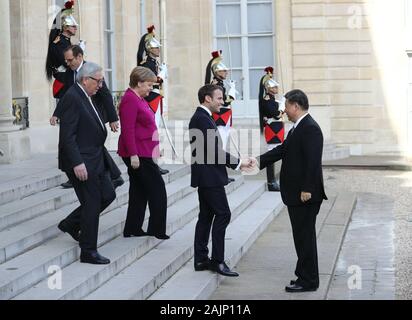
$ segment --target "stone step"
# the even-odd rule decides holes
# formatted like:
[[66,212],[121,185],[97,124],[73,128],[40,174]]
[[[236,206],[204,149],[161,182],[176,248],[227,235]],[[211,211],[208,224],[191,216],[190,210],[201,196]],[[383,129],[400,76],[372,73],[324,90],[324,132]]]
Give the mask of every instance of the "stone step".
[[[273,193],[265,192],[248,208],[244,212],[241,216],[228,227],[226,235],[226,252],[227,264],[232,267],[236,265],[242,257],[267,226],[280,212],[283,207],[282,201],[279,193]],[[148,298],[151,300],[207,300],[222,281],[236,281],[236,279],[230,279],[208,271],[202,272],[195,272],[193,268],[193,258],[185,265],[157,290],[153,295]]]
[[[19,200],[0,205],[0,231],[14,226],[25,221],[35,218],[49,212],[59,209],[76,201],[77,201],[77,197],[73,189],[64,189],[59,186],[29,196]],[[118,165],[125,183],[128,182],[129,178],[127,174],[127,167],[124,165]]]
[[[60,232],[57,227],[58,223],[79,205],[78,201],[73,202],[55,211],[50,212],[25,222],[21,223],[14,227],[4,230],[0,232],[0,263],[7,261],[42,243],[47,240],[57,236]],[[187,187],[189,184],[189,178],[187,174],[191,169],[187,166],[179,166],[172,169],[171,173],[164,178],[167,184],[166,188],[168,192],[168,203],[171,205],[190,191]],[[128,202],[128,190],[129,186],[127,183],[117,189],[117,196],[115,201],[105,210],[104,214],[121,206]]]
[[[69,235],[61,234],[58,237],[46,242],[27,252],[1,265],[0,266],[0,300],[10,299],[28,289],[48,276],[48,267],[57,265],[63,268],[69,265],[79,259],[80,251],[78,244],[71,239]],[[101,216],[99,223],[99,229],[98,246],[101,246],[121,235],[124,227],[124,223],[126,218],[127,204],[126,205],[110,212],[111,213]],[[178,212],[186,212],[189,207],[198,200],[193,190],[185,198],[169,207],[168,210],[175,210]],[[232,191],[244,182],[243,176],[239,176],[236,181],[227,187],[228,192]],[[192,213],[195,217],[197,213],[197,208],[193,207]],[[185,189],[192,189],[186,186]]]
[[[112,260],[111,264],[104,266],[97,266],[82,264],[78,261],[66,267],[61,265],[63,277],[63,283],[62,290],[49,290],[48,285],[48,279],[46,279],[15,298],[17,299],[79,299],[85,296],[107,281],[116,274],[120,272],[129,265],[162,242],[152,237],[148,237],[125,239],[121,236],[103,245],[98,251]],[[190,195],[176,203],[168,209],[168,220],[167,233],[173,234],[193,219],[197,215],[196,194],[192,192]],[[228,186],[230,192],[239,187],[243,181],[243,177],[238,177],[237,181]]]
[[[67,180],[67,176],[61,171],[57,169],[57,156],[56,156],[54,169],[40,169],[34,172],[30,170],[27,175],[18,179],[4,182],[0,184],[0,205],[2,205],[13,201],[20,200],[37,193],[54,188]],[[111,154],[114,160],[118,165],[123,163],[122,159],[112,152]],[[9,170],[17,170],[14,167]],[[50,161],[49,157],[44,160]],[[28,161],[28,164],[25,164],[26,166],[32,162]],[[27,170],[27,168],[23,168],[22,170]],[[33,159],[33,165],[35,163]]]
[[322,161],[327,161],[343,159],[351,157],[350,156],[350,148],[348,147],[338,147],[334,146],[334,148],[330,148],[329,150],[323,152],[323,156]]
[[[135,299],[142,300],[148,297],[188,261],[193,257],[193,250],[194,232],[197,220],[196,218],[176,233],[170,241],[164,242],[125,269],[91,294],[84,299],[89,300],[131,300]],[[234,223],[244,210],[260,197],[264,189],[261,182],[249,182],[228,196],[228,200],[232,213],[231,223]]]

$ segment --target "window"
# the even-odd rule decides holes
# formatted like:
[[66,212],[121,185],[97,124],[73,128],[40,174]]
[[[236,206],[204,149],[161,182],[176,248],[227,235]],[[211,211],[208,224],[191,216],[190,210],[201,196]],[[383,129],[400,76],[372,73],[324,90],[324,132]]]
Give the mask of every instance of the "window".
[[274,37],[274,21],[273,0],[214,0],[215,40],[216,49],[223,50],[224,61],[228,67],[232,69],[232,79],[237,82],[237,89],[239,93],[238,99],[234,106],[234,114],[238,117],[257,117],[257,108],[249,108],[246,106],[257,103],[259,87],[259,82],[264,73],[265,67],[274,65],[275,60]]
[[107,86],[113,91],[117,90],[116,86],[115,77],[115,61],[114,38],[114,0],[105,0],[105,20],[104,39],[105,61],[105,78]]
[[408,81],[407,86],[408,90],[407,95],[407,114],[406,121],[407,119],[408,141],[408,148],[409,153],[412,153],[412,41],[410,40],[412,36],[412,0],[405,0],[405,24],[407,35],[406,39],[407,39],[406,47],[407,47],[406,53],[408,56]]

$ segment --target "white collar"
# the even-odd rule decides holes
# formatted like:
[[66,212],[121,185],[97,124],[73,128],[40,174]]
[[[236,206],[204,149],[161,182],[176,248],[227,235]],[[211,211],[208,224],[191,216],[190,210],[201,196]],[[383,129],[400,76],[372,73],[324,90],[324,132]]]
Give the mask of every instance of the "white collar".
[[77,82],[77,84],[81,89],[84,93],[88,99],[92,99],[91,98],[87,93],[80,83]]
[[296,128],[303,119],[308,115],[309,115],[309,113],[305,113],[304,115],[300,117],[294,125],[293,127],[296,129]]
[[204,109],[209,115],[210,116],[212,116],[212,112],[206,107],[202,105],[200,105],[200,108]]
[[83,60],[79,67],[76,71],[78,73],[84,64],[84,60]]

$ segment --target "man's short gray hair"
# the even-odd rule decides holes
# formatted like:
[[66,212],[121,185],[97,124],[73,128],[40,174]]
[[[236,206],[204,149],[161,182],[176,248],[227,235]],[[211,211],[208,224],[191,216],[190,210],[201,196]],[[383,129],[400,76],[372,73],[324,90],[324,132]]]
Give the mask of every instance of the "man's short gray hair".
[[103,68],[97,64],[92,62],[86,62],[88,63],[84,63],[82,67],[78,73],[76,78],[77,82],[81,83],[81,82],[84,78],[93,77],[99,72],[103,72]]

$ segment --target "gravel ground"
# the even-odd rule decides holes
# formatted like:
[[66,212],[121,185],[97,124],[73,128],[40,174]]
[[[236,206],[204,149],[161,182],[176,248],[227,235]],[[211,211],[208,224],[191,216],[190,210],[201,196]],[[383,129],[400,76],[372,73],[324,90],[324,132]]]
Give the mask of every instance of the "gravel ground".
[[324,169],[324,175],[326,187],[341,192],[347,191],[356,192],[382,194],[392,197],[395,202],[394,208],[395,222],[395,259],[396,281],[396,299],[408,300],[412,300],[412,271],[411,273],[412,262],[412,172],[403,171],[370,170],[348,169]]

